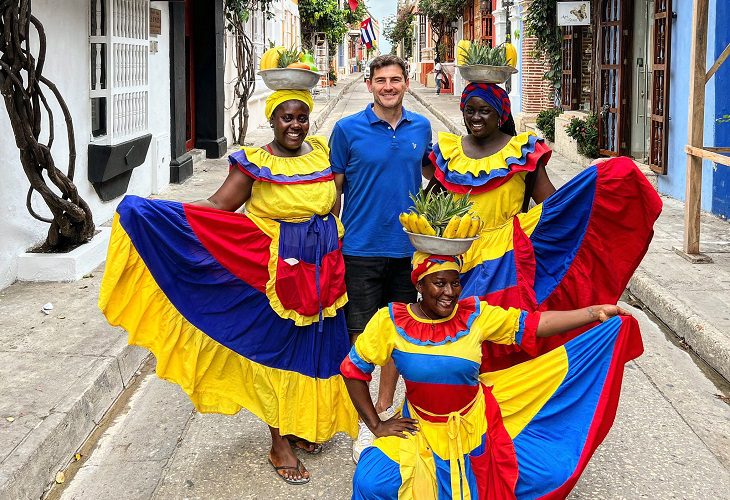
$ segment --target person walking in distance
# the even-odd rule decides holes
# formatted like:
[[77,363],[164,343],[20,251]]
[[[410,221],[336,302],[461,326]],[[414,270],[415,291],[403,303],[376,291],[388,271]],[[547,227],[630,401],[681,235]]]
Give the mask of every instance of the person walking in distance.
[[[425,117],[404,108],[402,102],[409,83],[405,61],[396,56],[384,55],[374,59],[370,66],[370,77],[366,84],[374,99],[364,110],[339,120],[334,127],[330,140],[330,159],[338,195],[333,214],[340,215],[340,194],[344,193],[344,209],[342,219],[345,229],[343,244],[346,285],[349,301],[345,309],[348,330],[353,342],[377,310],[393,301],[413,302],[417,297],[410,281],[410,259],[413,249],[398,220],[398,214],[407,210],[411,203],[409,194],[418,192],[422,184],[422,175],[429,180],[433,174],[433,167],[428,158],[431,151],[432,133],[430,123]],[[381,418],[385,420],[394,416],[393,401],[398,374],[392,362],[382,368],[378,396],[375,407]],[[353,460],[357,462],[361,451],[372,443],[374,435],[361,421],[358,437],[353,446]]]

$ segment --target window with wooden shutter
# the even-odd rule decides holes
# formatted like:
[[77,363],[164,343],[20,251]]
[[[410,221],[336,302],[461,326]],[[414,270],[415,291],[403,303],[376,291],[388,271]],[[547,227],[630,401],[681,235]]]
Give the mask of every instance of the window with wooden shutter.
[[463,35],[463,39],[468,40],[474,40],[474,34],[473,30],[474,26],[474,0],[469,0],[466,4],[464,8],[462,29]]
[[563,30],[562,59],[561,98],[561,105],[564,110],[578,110],[580,98],[581,66],[580,50],[581,46],[581,27],[565,26]]
[[492,0],[480,0],[481,20],[481,39],[482,43],[486,43],[490,46],[494,46],[494,34],[493,24],[494,24],[492,12],[494,7]]
[[598,122],[600,154],[609,156],[628,155],[630,139],[630,68],[628,61],[630,46],[630,23],[632,19],[628,0],[602,0],[598,12],[597,54],[598,60],[598,106],[599,118]]
[[668,130],[669,124],[669,82],[671,40],[672,0],[656,0],[654,12],[653,41],[653,58],[652,69],[653,73],[651,97],[650,151],[649,158],[650,167],[653,171],[663,175],[667,173]]

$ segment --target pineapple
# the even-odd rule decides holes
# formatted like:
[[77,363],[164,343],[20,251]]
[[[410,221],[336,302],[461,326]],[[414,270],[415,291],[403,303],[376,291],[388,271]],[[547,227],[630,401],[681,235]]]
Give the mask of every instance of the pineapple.
[[493,48],[485,43],[473,42],[467,47],[460,47],[462,52],[461,57],[462,65],[473,65],[478,64],[496,66],[507,66],[506,48],[503,43]]
[[285,68],[293,63],[299,62],[300,51],[293,48],[281,50],[280,55],[278,61],[278,68]]

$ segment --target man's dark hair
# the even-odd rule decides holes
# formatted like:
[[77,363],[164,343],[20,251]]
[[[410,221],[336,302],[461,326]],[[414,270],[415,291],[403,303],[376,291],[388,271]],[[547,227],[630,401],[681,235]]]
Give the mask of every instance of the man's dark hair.
[[371,81],[374,76],[376,70],[382,68],[393,65],[398,65],[401,69],[405,80],[409,80],[408,79],[406,64],[400,57],[393,55],[389,54],[379,56],[372,60],[370,64],[370,77]]

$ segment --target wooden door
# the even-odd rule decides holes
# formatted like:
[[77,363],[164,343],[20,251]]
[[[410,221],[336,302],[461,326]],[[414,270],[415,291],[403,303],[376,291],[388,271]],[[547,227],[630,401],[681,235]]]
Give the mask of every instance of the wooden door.
[[649,163],[652,170],[662,175],[667,173],[668,132],[669,128],[669,78],[671,43],[672,6],[671,0],[655,0],[653,28],[653,76],[651,88],[651,111]]
[[579,106],[581,87],[581,56],[580,52],[581,42],[581,27],[574,27],[563,27],[562,63],[561,94],[561,107],[565,110],[577,110]]
[[194,51],[195,47],[193,33],[194,26],[193,13],[193,4],[194,0],[185,0],[185,41],[186,79],[186,141],[185,145],[186,151],[192,150],[195,146],[195,80]]
[[599,146],[601,154],[611,156],[628,155],[630,147],[630,124],[631,68],[630,61],[632,4],[631,0],[601,0],[597,12],[597,67],[598,71],[597,88],[597,110],[600,114],[598,122],[599,136]]

